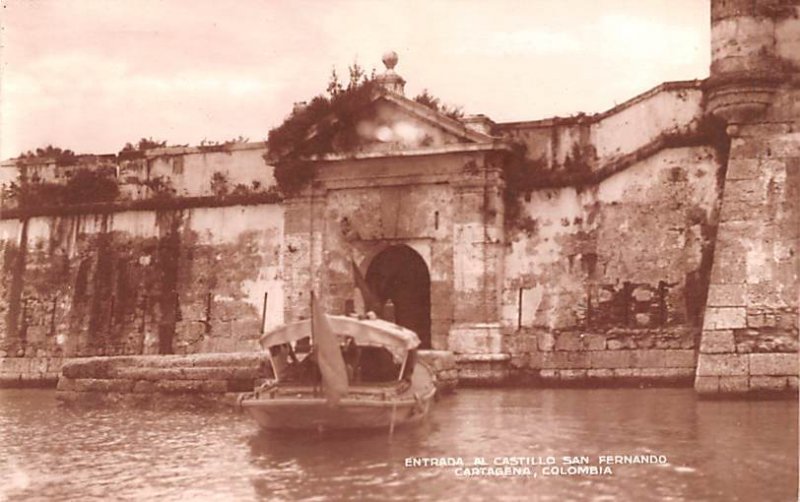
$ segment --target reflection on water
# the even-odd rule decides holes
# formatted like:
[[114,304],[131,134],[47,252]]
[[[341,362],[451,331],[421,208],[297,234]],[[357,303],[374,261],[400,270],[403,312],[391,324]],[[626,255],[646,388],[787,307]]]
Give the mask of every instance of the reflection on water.
[[[207,412],[60,408],[51,391],[0,389],[0,499],[19,500],[128,499],[132,500],[387,499],[441,499],[620,500],[797,500],[797,403],[786,401],[698,401],[690,389],[629,390],[508,389],[504,390],[463,390],[436,403],[430,420],[418,427],[398,430],[393,434],[281,434],[260,432],[249,417],[232,412]],[[612,476],[485,477],[467,478],[456,476],[453,468],[405,468],[406,457],[461,457],[470,465],[475,457],[515,456],[645,454],[667,455],[668,465],[614,465]]]

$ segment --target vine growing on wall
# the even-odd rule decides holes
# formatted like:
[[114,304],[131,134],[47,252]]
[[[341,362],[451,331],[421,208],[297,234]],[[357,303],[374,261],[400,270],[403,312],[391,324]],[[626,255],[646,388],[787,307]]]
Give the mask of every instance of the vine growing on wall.
[[523,230],[529,230],[532,223],[522,216],[521,200],[529,197],[534,190],[545,187],[562,186],[578,183],[592,173],[592,167],[596,162],[596,153],[593,145],[581,144],[574,144],[562,163],[549,167],[547,159],[543,156],[531,159],[524,143],[516,141],[511,143],[511,149],[502,165],[503,177],[505,181],[504,199],[506,215],[506,222]]
[[685,147],[708,146],[714,148],[723,167],[727,164],[730,146],[730,139],[725,132],[725,122],[711,115],[705,115],[687,129],[666,131],[638,149],[626,155],[610,160],[602,166],[598,165],[595,147],[589,144],[575,144],[563,162],[549,166],[546,157],[530,158],[524,143],[512,142],[512,148],[502,165],[503,175],[506,185],[504,196],[507,224],[521,230],[532,231],[535,227],[534,221],[522,215],[522,200],[529,198],[534,190],[546,188],[560,188],[570,186],[579,188],[595,184],[635,163],[643,160],[664,149]]

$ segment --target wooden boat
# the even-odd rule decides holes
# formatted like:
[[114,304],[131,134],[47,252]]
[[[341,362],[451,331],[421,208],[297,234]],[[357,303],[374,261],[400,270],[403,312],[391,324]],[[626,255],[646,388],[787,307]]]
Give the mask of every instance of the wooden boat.
[[397,426],[418,422],[428,414],[435,392],[433,373],[427,365],[416,360],[416,350],[421,341],[413,331],[384,320],[337,316],[326,316],[330,330],[334,333],[346,367],[347,383],[345,392],[333,403],[325,394],[316,357],[315,347],[311,346],[313,322],[309,320],[284,325],[262,336],[261,345],[269,352],[274,378],[267,381],[241,400],[241,405],[264,429],[309,429],[316,430],[386,428],[391,431]]

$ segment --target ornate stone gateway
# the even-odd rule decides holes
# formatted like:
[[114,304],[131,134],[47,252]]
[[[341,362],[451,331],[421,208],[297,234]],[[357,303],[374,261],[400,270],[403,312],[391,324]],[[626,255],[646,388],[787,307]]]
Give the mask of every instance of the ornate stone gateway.
[[[489,352],[499,350],[503,235],[502,184],[498,165],[508,146],[489,135],[402,95],[402,79],[392,71],[389,60],[387,73],[377,78],[372,94],[352,113],[352,121],[333,134],[332,144],[337,144],[336,133],[349,137],[349,148],[303,158],[314,170],[310,182],[286,201],[284,269],[286,273],[284,309],[286,321],[308,316],[308,291],[318,291],[329,313],[344,313],[358,297],[353,278],[351,261],[356,263],[382,301],[393,301],[395,321],[418,332],[426,348],[445,349],[461,348],[463,352]],[[313,131],[307,141],[314,142]]]

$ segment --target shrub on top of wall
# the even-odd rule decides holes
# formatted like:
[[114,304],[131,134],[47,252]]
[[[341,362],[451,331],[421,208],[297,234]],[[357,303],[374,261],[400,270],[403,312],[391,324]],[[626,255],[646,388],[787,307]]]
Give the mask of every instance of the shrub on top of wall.
[[[265,162],[275,167],[274,174],[279,188],[283,194],[296,193],[314,177],[313,165],[308,159],[329,153],[339,153],[353,151],[358,145],[360,140],[356,128],[357,121],[363,118],[365,107],[373,99],[377,84],[373,76],[368,76],[357,63],[350,67],[350,80],[346,88],[341,85],[334,70],[327,88],[328,95],[317,95],[306,106],[298,106],[282,123],[269,132],[267,141],[268,153],[264,155]],[[459,108],[444,105],[426,90],[413,100],[454,119],[460,118],[463,114]]]
[[36,177],[29,179],[21,175],[17,183],[12,183],[7,189],[7,195],[17,200],[20,208],[31,208],[115,201],[119,194],[119,188],[116,180],[106,171],[82,168],[68,174],[69,178],[65,184],[44,181]]
[[303,159],[327,153],[341,152],[352,150],[357,144],[358,139],[355,126],[358,114],[372,98],[375,85],[372,80],[366,79],[357,84],[335,93],[329,97],[318,95],[305,107],[296,109],[282,124],[269,132],[267,144],[268,152],[265,156],[266,161],[275,165],[275,177],[281,192],[293,194],[313,178],[313,167]]
[[27,160],[40,159],[52,159],[57,166],[67,166],[77,164],[78,158],[72,150],[68,149],[63,149],[52,145],[48,145],[43,148],[38,148],[34,151],[29,151],[21,154],[18,158],[18,162],[23,162]]

